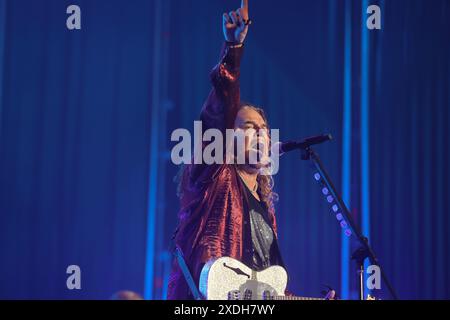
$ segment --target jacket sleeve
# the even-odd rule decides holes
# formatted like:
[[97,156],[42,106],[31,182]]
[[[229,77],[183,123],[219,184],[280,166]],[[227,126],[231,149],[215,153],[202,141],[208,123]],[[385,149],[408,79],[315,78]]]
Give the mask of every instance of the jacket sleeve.
[[210,74],[210,79],[212,84],[212,88],[203,106],[200,117],[204,129],[216,128],[220,130],[224,133],[226,129],[233,128],[236,115],[240,105],[240,88],[239,83],[241,58],[244,50],[243,46],[236,48],[230,47],[226,42],[222,49],[220,61],[213,69]]
[[[224,139],[223,144],[225,150],[225,129],[233,129],[235,119],[240,106],[240,83],[239,85],[241,59],[243,54],[244,46],[232,48],[228,43],[224,43],[219,62],[210,73],[210,79],[212,88],[202,108],[200,116],[203,131],[214,128],[220,130]],[[193,165],[190,177],[190,183],[197,188],[202,188],[208,184],[215,176],[221,166],[219,165],[210,165],[202,164],[200,165]]]

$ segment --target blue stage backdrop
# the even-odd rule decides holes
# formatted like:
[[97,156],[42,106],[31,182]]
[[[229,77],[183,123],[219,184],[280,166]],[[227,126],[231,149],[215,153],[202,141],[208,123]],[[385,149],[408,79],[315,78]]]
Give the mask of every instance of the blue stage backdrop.
[[[239,0],[75,0],[0,0],[0,299],[107,299],[120,290],[133,290],[150,299],[165,299],[170,260],[171,237],[177,222],[178,203],[173,178],[179,169],[170,161],[171,132],[178,127],[191,130],[210,88],[208,72],[217,63],[222,42],[222,13],[239,7]],[[368,237],[401,299],[450,299],[449,179],[450,39],[450,2],[446,0],[350,0],[284,1],[282,6],[269,0],[250,1],[252,22],[245,46],[241,75],[242,98],[265,108],[272,128],[279,128],[282,141],[323,133],[332,133],[334,140],[316,148],[354,217]],[[281,250],[290,275],[289,290],[302,295],[318,296],[325,284],[336,288],[343,298],[356,298],[356,269],[349,257],[356,243],[346,238],[314,179],[312,167],[295,153],[282,156],[280,171],[275,177],[275,188],[281,197],[276,206]],[[374,4],[381,8],[382,30],[366,29],[367,6]],[[67,8],[74,3],[81,8],[81,30],[66,29]],[[81,269],[81,290],[67,290],[67,266],[78,265]],[[378,296],[389,299],[384,283]]]

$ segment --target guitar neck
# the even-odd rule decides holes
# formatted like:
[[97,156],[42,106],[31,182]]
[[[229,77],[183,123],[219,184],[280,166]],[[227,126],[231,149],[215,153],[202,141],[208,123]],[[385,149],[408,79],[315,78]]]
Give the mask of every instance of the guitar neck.
[[323,298],[308,297],[292,296],[275,296],[271,299],[276,300],[327,300]]

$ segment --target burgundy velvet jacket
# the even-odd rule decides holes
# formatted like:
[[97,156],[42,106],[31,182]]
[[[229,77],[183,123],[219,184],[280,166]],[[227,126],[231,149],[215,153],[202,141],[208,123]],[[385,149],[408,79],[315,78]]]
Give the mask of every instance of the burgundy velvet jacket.
[[[230,164],[216,164],[214,165],[186,165],[181,178],[181,209],[179,213],[180,222],[175,237],[175,243],[183,252],[187,264],[197,285],[203,265],[211,258],[226,256],[241,260],[244,254],[243,248],[250,248],[252,241],[243,235],[250,235],[249,223],[245,224],[248,213],[246,209],[247,201],[245,197],[244,187],[237,173],[235,166]],[[216,128],[225,133],[225,129],[234,127],[234,121],[240,105],[240,89],[239,85],[240,63],[244,48],[230,48],[226,43],[223,48],[220,61],[213,69],[210,76],[213,87],[202,109],[200,118],[204,129]],[[168,290],[168,299],[189,299],[189,289],[181,271],[175,259],[173,265]],[[276,222],[273,210],[269,209],[270,221],[276,236]]]

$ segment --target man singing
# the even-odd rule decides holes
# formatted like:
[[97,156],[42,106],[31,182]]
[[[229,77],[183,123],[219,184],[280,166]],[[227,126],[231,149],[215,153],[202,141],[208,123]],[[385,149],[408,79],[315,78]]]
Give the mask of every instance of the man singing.
[[[175,236],[175,243],[182,251],[197,286],[203,265],[212,258],[227,256],[238,260],[255,270],[261,270],[273,265],[283,265],[277,242],[277,234],[274,204],[277,195],[272,191],[273,181],[271,176],[261,174],[262,163],[258,162],[253,164],[247,161],[251,145],[246,138],[245,143],[245,156],[246,160],[244,164],[195,164],[185,165],[180,176],[179,192],[181,207],[179,214],[180,221]],[[212,89],[202,109],[200,117],[204,130],[215,128],[225,133],[226,129],[261,131],[269,127],[263,110],[240,101],[240,88],[239,83],[241,58],[244,50],[244,43],[249,27],[248,0],[242,0],[241,7],[235,11],[223,14],[223,30],[225,41],[219,62],[213,69],[210,75]],[[168,299],[192,299],[189,288],[177,263],[175,261],[169,282]],[[262,134],[256,138],[264,145],[269,145],[270,139],[269,134]]]

